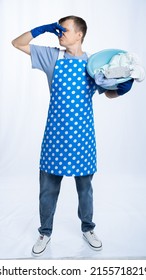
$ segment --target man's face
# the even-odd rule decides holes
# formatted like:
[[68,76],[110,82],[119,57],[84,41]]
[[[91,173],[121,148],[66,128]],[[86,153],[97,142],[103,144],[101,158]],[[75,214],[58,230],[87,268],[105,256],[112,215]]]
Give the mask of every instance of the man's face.
[[66,30],[67,31],[62,33],[62,37],[60,39],[59,37],[59,42],[61,46],[68,47],[70,47],[76,44],[76,43],[81,41],[81,39],[82,35],[80,31],[77,31],[77,28],[76,28],[73,20],[67,20],[65,21],[60,25],[63,26]]

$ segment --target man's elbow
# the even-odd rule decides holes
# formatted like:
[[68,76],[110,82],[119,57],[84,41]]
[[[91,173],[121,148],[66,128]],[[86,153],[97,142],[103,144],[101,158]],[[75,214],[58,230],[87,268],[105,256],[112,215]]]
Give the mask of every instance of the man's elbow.
[[11,42],[14,47],[18,49],[19,49],[19,45],[17,43],[15,39],[13,40],[11,41],[13,42]]

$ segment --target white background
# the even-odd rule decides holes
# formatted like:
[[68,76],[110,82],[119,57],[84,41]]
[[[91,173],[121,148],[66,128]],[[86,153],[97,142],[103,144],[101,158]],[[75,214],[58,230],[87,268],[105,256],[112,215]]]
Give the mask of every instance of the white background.
[[[39,184],[38,180],[40,148],[46,120],[49,101],[49,93],[46,76],[40,71],[31,69],[30,57],[14,48],[11,44],[12,39],[37,26],[58,21],[62,17],[73,14],[84,18],[88,26],[88,30],[83,47],[87,52],[92,53],[109,48],[118,48],[137,53],[145,68],[146,62],[146,44],[145,35],[146,13],[146,0],[72,0],[0,0],[0,34],[1,38],[0,49],[0,241],[0,259],[31,258],[31,248],[38,236],[39,217],[38,206]],[[64,177],[55,217],[52,240],[43,258],[60,259],[74,259],[137,258],[146,258],[146,206],[145,202],[146,192],[146,130],[145,126],[146,116],[145,108],[146,100],[146,81],[139,83],[135,82],[130,93],[122,97],[111,100],[97,93],[94,97],[94,109],[98,156],[98,171],[93,178],[94,196],[94,221],[97,225],[96,232],[103,243],[103,250],[99,253],[92,251],[82,239],[80,228],[80,222],[77,216],[77,197],[74,179],[69,177]],[[48,33],[33,39],[34,44],[53,46],[59,46],[56,36]]]

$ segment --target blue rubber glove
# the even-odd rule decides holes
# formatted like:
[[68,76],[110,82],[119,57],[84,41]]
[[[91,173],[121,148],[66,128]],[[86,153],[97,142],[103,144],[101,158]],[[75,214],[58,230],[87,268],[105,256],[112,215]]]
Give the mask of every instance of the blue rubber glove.
[[46,32],[54,33],[57,36],[62,37],[62,32],[64,32],[67,30],[64,28],[56,22],[54,23],[41,26],[35,28],[30,31],[33,37],[34,38]]
[[134,81],[134,79],[131,79],[127,81],[119,84],[118,84],[117,88],[118,86],[117,93],[119,95],[123,95],[129,91],[130,91],[131,88]]

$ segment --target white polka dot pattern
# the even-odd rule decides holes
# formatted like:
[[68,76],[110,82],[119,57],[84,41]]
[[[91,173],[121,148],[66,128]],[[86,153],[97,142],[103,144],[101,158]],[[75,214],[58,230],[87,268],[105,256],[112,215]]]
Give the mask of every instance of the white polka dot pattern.
[[52,174],[71,176],[83,176],[95,173],[96,169],[96,147],[94,125],[92,103],[92,97],[96,89],[96,86],[93,81],[86,72],[86,62],[82,60],[72,59],[59,59],[56,63],[52,85],[50,103],[47,121],[41,150],[40,169]]

